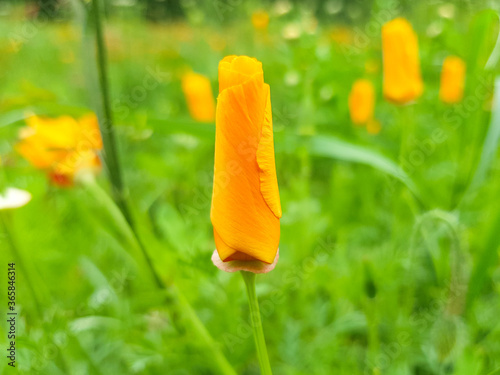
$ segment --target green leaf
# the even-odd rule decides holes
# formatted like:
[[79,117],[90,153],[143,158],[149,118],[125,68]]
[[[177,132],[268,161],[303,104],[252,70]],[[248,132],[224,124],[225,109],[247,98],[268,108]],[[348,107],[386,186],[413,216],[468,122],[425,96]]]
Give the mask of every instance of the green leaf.
[[[473,178],[468,188],[467,193],[472,193],[482,185],[487,176],[487,173],[497,153],[500,136],[500,114],[498,110],[494,110],[492,114],[489,128],[482,149],[480,159]],[[493,109],[500,109],[500,78],[495,79],[494,100]]]
[[500,368],[497,369],[493,371],[486,375],[500,375]]
[[7,112],[0,115],[0,128],[8,126],[16,123],[25,119],[26,115],[26,111],[27,110],[24,109],[20,110],[16,110]]
[[470,73],[478,70],[482,70],[487,66],[490,68],[495,65],[495,59],[498,59],[497,48],[495,47],[498,39],[499,19],[498,14],[492,10],[485,10],[478,13],[473,19],[470,25],[468,39],[468,45],[467,66]]
[[328,157],[339,160],[367,165],[372,167],[401,181],[418,199],[422,201],[419,189],[407,173],[398,165],[394,161],[379,153],[362,146],[353,144],[332,136],[314,136],[310,138],[309,147],[309,151],[312,155]]
[[499,214],[491,226],[489,233],[486,237],[484,249],[480,255],[472,271],[467,292],[466,303],[466,308],[470,309],[475,299],[478,297],[487,281],[490,276],[489,273],[490,269],[496,265],[498,260],[498,251],[499,247],[498,240],[498,233],[500,233],[500,216]]

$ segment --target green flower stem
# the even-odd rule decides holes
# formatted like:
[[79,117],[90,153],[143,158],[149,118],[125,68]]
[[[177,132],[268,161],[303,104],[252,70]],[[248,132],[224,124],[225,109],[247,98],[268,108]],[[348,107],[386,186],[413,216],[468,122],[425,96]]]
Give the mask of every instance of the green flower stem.
[[218,374],[229,375],[237,375],[234,369],[220,350],[208,331],[197,315],[194,310],[180,290],[178,290],[174,285],[169,288],[169,294],[173,299],[180,315],[187,318],[191,327],[196,334],[199,340],[204,343],[208,353],[207,357],[211,358],[214,364],[218,369]]
[[[158,277],[155,281],[159,289],[165,292],[172,310],[171,312],[174,317],[178,316],[184,319],[198,340],[204,344],[209,357],[217,369],[216,373],[224,375],[236,375],[236,373],[207,330],[188,301],[179,289],[173,284],[168,285]],[[135,254],[134,258],[142,257],[144,248],[120,210],[115,203],[109,196],[97,183],[92,175],[79,175],[78,180],[83,186],[93,197],[108,213],[125,240],[133,250]],[[151,267],[151,275],[158,275],[152,262],[148,262],[148,266]],[[172,319],[175,323],[179,323],[177,319]]]
[[134,251],[137,259],[141,251],[141,247],[133,230],[116,203],[110,197],[99,185],[92,174],[81,174],[77,176],[77,180],[87,191],[94,199],[97,202],[103,207],[110,216],[110,218],[114,223],[123,236],[123,238]]
[[413,117],[414,113],[413,104],[408,104],[398,108],[399,116],[398,120],[400,121],[401,139],[399,159],[400,164],[405,158],[407,158],[411,149],[410,141],[412,136],[415,135],[415,125]]
[[107,60],[103,34],[103,25],[101,9],[101,2],[97,0],[92,0],[94,18],[96,34],[97,58],[97,66],[101,98],[102,103],[98,112],[99,122],[103,139],[104,153],[104,158],[112,188],[112,194],[115,204],[92,178],[85,178],[84,181],[87,188],[103,205],[111,215],[113,219],[128,241],[136,251],[139,250],[158,288],[167,292],[174,301],[176,307],[181,315],[187,317],[200,340],[206,344],[207,350],[218,369],[217,373],[225,375],[237,375],[222,353],[194,311],[180,291],[176,290],[172,285],[167,286],[156,271],[153,263],[146,249],[139,236],[134,224],[133,219],[128,207],[115,140],[107,71]]
[[96,50],[97,66],[101,99],[101,105],[98,112],[99,119],[99,123],[103,140],[105,165],[112,185],[112,195],[118,206],[129,223],[131,223],[131,216],[126,204],[122,174],[117,151],[110,100],[108,79],[106,50],[104,42],[101,9],[101,4],[99,0],[92,0],[94,20],[96,33]]
[[99,0],[92,0],[94,18],[96,33],[97,59],[97,66],[102,104],[98,113],[104,149],[104,157],[105,163],[112,188],[112,196],[132,232],[136,244],[141,252],[154,279],[159,288],[165,288],[165,285],[155,270],[150,257],[136,230],[133,219],[127,202],[120,164],[117,151],[110,100],[107,70],[107,61],[106,50],[104,42],[101,9],[101,4]]
[[255,290],[255,274],[251,272],[241,271],[243,278],[245,282],[249,301],[250,312],[256,347],[262,375],[272,375],[272,372],[270,364],[263,330],[258,302]]

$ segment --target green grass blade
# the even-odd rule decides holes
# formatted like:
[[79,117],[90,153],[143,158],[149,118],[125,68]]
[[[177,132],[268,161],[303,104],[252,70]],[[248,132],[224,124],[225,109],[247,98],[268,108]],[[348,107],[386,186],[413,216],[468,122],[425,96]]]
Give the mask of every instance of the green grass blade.
[[497,369],[487,374],[488,375],[500,375],[500,368]]
[[498,252],[499,247],[498,240],[498,233],[500,233],[500,215],[498,215],[495,222],[491,225],[490,230],[485,242],[484,249],[480,255],[472,271],[468,288],[466,299],[466,309],[470,309],[476,299],[480,294],[489,277],[489,270],[497,264]]
[[471,73],[484,69],[486,67],[491,68],[496,65],[495,62],[498,61],[498,52],[496,47],[498,36],[498,32],[499,18],[497,13],[492,10],[485,10],[478,13],[473,19],[470,25],[468,36],[468,52],[466,58],[468,72]]
[[[491,166],[496,154],[500,137],[500,113],[497,111],[493,111],[489,128],[483,145],[479,163],[476,169],[475,173],[465,195],[472,193],[479,188],[487,177],[487,173]],[[495,79],[495,91],[493,108],[500,109],[500,78]]]
[[378,170],[395,178],[402,182],[421,202],[422,196],[417,186],[407,173],[398,165],[393,161],[387,157],[375,151],[359,145],[352,144],[348,142],[332,136],[314,136],[310,138],[309,146],[309,150],[312,155],[327,157],[348,162],[358,163],[366,165]]

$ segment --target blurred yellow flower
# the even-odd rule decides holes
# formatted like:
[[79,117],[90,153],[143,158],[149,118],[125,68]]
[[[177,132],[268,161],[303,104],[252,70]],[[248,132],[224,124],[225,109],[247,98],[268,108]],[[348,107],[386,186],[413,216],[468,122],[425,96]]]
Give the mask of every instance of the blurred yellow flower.
[[98,122],[95,114],[88,114],[77,120],[69,116],[63,116],[56,118],[45,118],[37,116],[30,116],[26,121],[28,126],[21,129],[19,133],[20,141],[15,147],[18,152],[35,167],[46,171],[53,182],[61,186],[69,186],[73,184],[74,178],[79,171],[89,170],[96,174],[101,168],[101,163],[97,153],[102,147],[102,141],[98,126]]
[[208,78],[200,74],[189,72],[182,77],[182,87],[186,100],[191,117],[196,120],[202,122],[211,122],[215,120],[215,103],[210,82]]
[[458,57],[454,56],[448,56],[444,61],[442,68],[441,75],[439,96],[441,101],[445,103],[456,103],[462,101],[464,90],[466,66],[464,61]]
[[227,41],[225,37],[221,35],[217,34],[212,34],[208,37],[208,41],[210,48],[214,51],[219,52],[224,50],[225,49],[227,45]]
[[253,26],[256,30],[263,30],[267,29],[269,22],[269,15],[266,11],[260,10],[254,12],[251,17],[251,21]]
[[407,103],[419,97],[423,91],[423,85],[421,77],[417,36],[409,22],[403,18],[397,18],[386,23],[382,28],[383,66],[384,81],[383,86],[384,97],[388,100],[401,104]]
[[373,85],[369,80],[363,79],[359,79],[354,83],[348,98],[348,103],[351,120],[355,125],[365,125],[373,118],[375,101],[375,93]]

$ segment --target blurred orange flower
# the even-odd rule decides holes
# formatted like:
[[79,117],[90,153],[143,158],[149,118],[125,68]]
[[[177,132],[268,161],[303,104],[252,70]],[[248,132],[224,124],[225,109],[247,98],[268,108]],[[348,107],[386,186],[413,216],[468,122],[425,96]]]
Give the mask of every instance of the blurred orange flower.
[[219,94],[216,115],[216,133],[214,179],[211,214],[217,252],[222,261],[259,261],[270,264],[275,260],[278,249],[280,234],[280,218],[282,214],[276,172],[274,151],[270,88],[264,81],[262,65],[258,60],[245,56],[227,56],[219,64]]
[[191,117],[196,120],[202,122],[212,122],[215,118],[215,103],[210,82],[208,78],[200,74],[189,72],[182,77],[182,87],[186,100]]
[[454,56],[448,56],[444,61],[441,73],[440,89],[439,94],[440,99],[445,103],[456,103],[461,101],[463,97],[465,82],[465,78],[466,66],[464,61],[458,57]]
[[373,85],[369,80],[363,79],[359,79],[354,83],[349,95],[348,102],[351,121],[357,125],[365,125],[374,117],[375,93]]
[[37,116],[30,116],[26,121],[28,126],[21,129],[19,133],[20,141],[15,147],[17,151],[35,167],[46,171],[53,182],[61,186],[72,186],[76,173],[82,170],[90,170],[96,174],[101,168],[101,163],[97,153],[103,147],[97,119],[94,114],[88,114],[77,120],[68,116],[63,116],[56,118],[45,118]]
[[385,98],[396,103],[403,104],[416,99],[423,93],[423,85],[421,77],[417,36],[409,22],[403,18],[397,18],[386,23],[382,28],[383,66],[384,81],[383,84],[383,90]]
[[251,17],[251,21],[253,26],[256,30],[263,30],[267,29],[269,22],[269,14],[263,10],[259,10],[254,12]]

